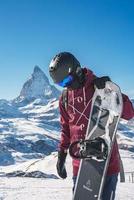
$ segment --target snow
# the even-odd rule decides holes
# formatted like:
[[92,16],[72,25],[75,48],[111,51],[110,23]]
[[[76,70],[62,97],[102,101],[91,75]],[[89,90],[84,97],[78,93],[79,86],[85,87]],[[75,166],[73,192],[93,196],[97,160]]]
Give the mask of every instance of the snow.
[[[14,166],[3,167],[1,168],[0,187],[0,199],[3,200],[21,200],[19,199],[28,200],[26,199],[35,200],[43,200],[43,199],[47,200],[51,200],[55,199],[60,200],[71,200],[72,198],[72,184],[73,186],[72,180],[71,163],[71,159],[68,155],[66,165],[68,175],[67,179],[63,180],[58,177],[56,170],[57,153],[52,153],[52,154],[42,159],[35,159],[34,161],[30,161]],[[3,177],[2,171],[6,171],[4,172],[7,173],[17,170],[16,171],[20,170],[27,171],[27,172],[40,170],[40,171],[50,175],[55,174],[55,178],[49,177],[51,178],[38,178],[18,177]],[[116,194],[116,200],[120,200],[118,199],[124,200],[128,199],[129,200],[133,200],[133,191],[134,183],[129,183],[129,179],[126,179],[126,183],[122,183],[118,182],[118,184]],[[130,153],[123,150],[122,151],[122,157],[128,157],[130,158],[130,162],[125,161],[130,170],[133,169],[130,165],[134,166],[134,159],[132,158]]]
[[0,178],[0,199],[3,200],[22,200],[20,199],[27,200],[27,199],[34,200],[59,200],[71,200],[71,196],[72,196],[71,192],[71,188],[70,179],[69,181],[57,180],[54,182],[53,180],[45,179],[47,180],[42,179],[38,180],[31,178]]
[[116,195],[116,199],[114,200],[134,200],[133,192],[134,184],[134,183],[123,184],[123,182],[121,186],[120,184],[117,188]]
[[21,116],[22,114],[16,107],[11,104],[13,103],[6,101],[8,100],[0,99],[0,117],[4,117],[9,116],[7,117],[11,116],[9,117],[13,116],[11,117]]
[[[24,178],[0,178],[0,199],[3,200],[22,200],[20,199],[27,200],[27,199],[34,200],[61,200],[71,200],[72,198],[72,183],[71,179],[64,180],[58,179],[59,180],[44,179]],[[131,183],[125,184],[122,183],[117,187],[116,198],[115,200],[124,200],[129,199],[127,200],[132,200],[134,199],[133,194],[133,190],[134,184]]]
[[[27,200],[27,199],[34,200],[61,200],[71,200],[72,198],[72,180],[70,179],[65,180],[57,179],[59,180],[45,179],[25,178],[2,178],[4,177],[0,178],[0,200],[22,200],[20,199]],[[130,183],[126,184],[122,183],[118,185],[116,193],[116,199],[114,200],[124,200],[128,199],[129,200],[134,200],[133,193],[134,184]]]

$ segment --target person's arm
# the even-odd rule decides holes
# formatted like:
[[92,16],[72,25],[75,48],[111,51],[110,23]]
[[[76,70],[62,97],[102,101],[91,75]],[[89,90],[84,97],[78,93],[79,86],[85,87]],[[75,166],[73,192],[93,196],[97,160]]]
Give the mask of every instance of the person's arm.
[[60,117],[61,133],[61,137],[59,146],[59,150],[66,151],[67,151],[68,147],[69,149],[70,141],[70,136],[69,121],[69,117],[67,112],[62,102],[62,96],[59,101]]
[[62,178],[65,179],[67,176],[66,167],[65,169],[65,164],[67,153],[67,149],[69,148],[70,142],[70,138],[69,121],[68,115],[66,111],[66,110],[63,105],[62,100],[62,96],[59,101],[60,115],[61,134],[61,138],[59,146],[58,154],[58,158],[56,166],[58,175]]
[[122,93],[123,101],[123,109],[121,118],[128,120],[132,119],[134,116],[134,109],[132,103],[128,97],[127,95],[123,94]]

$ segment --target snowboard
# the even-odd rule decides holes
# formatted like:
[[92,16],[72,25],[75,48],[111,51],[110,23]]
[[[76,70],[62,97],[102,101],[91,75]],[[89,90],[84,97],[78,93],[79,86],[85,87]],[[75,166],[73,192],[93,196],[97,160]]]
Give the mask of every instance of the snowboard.
[[[72,157],[77,159],[81,159],[80,164],[79,170],[76,182],[74,193],[73,200],[101,200],[102,193],[106,175],[113,146],[116,136],[116,132],[119,120],[121,116],[122,110],[122,95],[119,86],[112,82],[107,81],[104,89],[100,89],[96,88],[92,100],[91,110],[90,114],[85,139],[84,141],[77,141],[71,144],[69,151]],[[94,154],[93,148],[90,152],[86,144],[98,139],[98,138],[102,140],[102,147],[100,144],[100,149],[98,150],[102,153],[100,157],[99,154]]]

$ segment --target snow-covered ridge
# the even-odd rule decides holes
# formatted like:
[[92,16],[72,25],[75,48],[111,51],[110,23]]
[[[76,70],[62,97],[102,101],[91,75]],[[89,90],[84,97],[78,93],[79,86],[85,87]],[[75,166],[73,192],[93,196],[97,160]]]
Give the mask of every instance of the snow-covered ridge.
[[10,102],[6,100],[2,99],[0,99],[0,116],[3,117],[12,117],[21,116],[22,114],[18,109],[17,107],[16,107]]

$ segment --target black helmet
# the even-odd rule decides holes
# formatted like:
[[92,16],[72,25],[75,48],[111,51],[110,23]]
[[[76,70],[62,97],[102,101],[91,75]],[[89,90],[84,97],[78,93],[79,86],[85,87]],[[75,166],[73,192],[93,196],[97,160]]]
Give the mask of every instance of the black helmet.
[[52,59],[52,61],[50,63],[49,68],[49,72],[51,77],[55,83],[59,83],[60,82],[70,74],[74,75],[74,73],[75,75],[77,70],[81,68],[79,61],[70,53],[68,52],[62,52],[58,54]]

